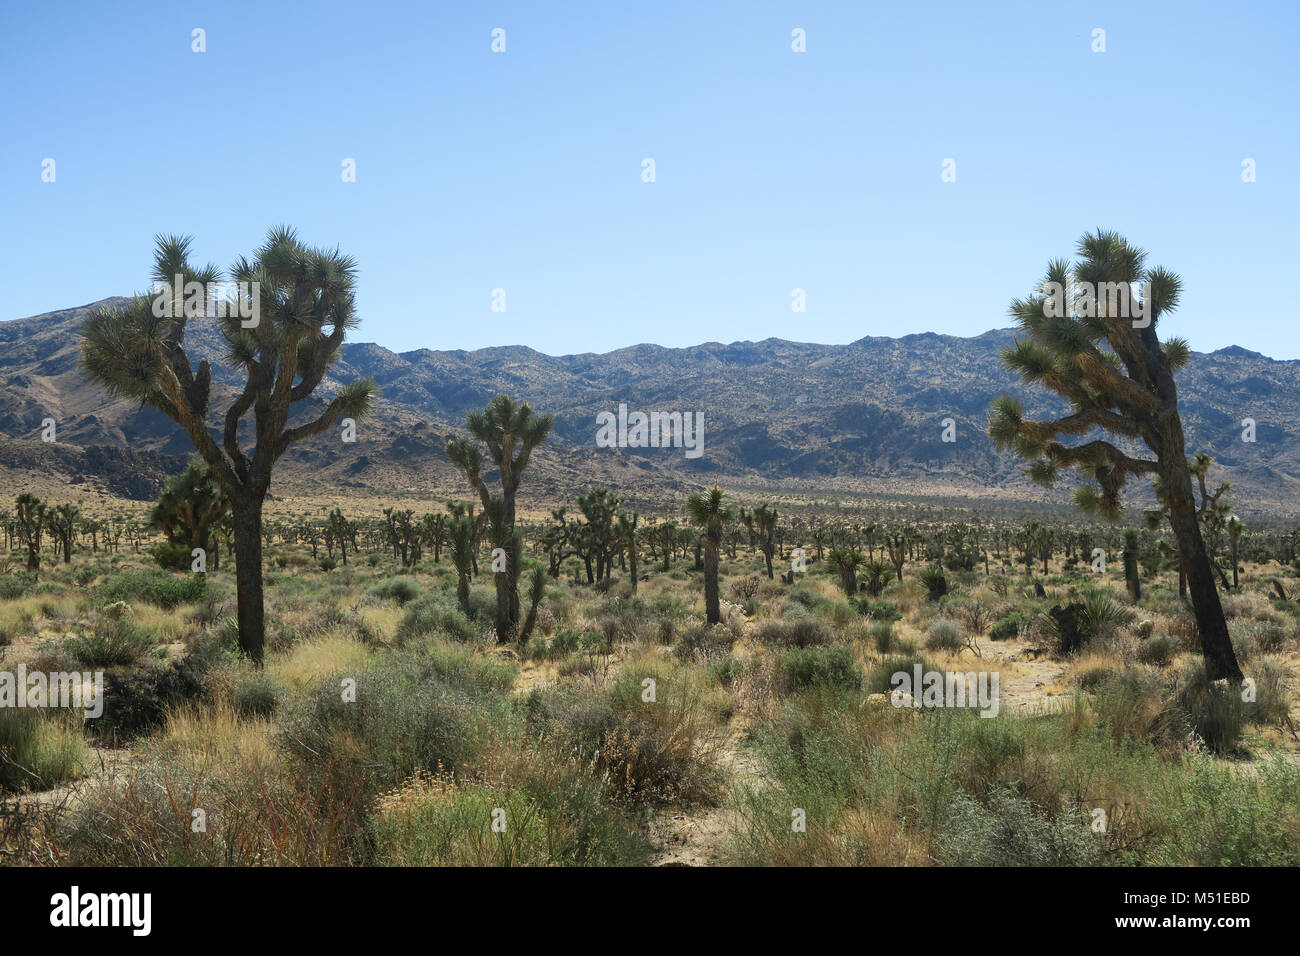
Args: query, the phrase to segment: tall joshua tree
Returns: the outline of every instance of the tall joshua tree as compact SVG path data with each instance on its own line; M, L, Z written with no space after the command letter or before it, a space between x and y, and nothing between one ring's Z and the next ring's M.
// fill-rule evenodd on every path
M215 308L210 290L222 277L215 265L196 267L189 262L190 237L158 236L153 269L154 294L137 296L121 309L95 309L81 328L83 365L89 377L114 394L154 406L184 429L231 500L235 550L240 649L260 665L264 642L262 511L275 463L292 443L327 431L342 418L359 418L369 411L376 385L368 379L346 385L315 415L290 426L293 407L312 396L336 357L347 331L357 325L354 298L355 260L338 252L304 246L291 228L274 228L250 260L241 256L229 272L239 291L232 308ZM225 342L225 360L245 374L245 383L225 413L221 434L209 427L211 367L206 359L193 368L184 347L187 319L215 322ZM240 445L240 424L251 411L252 449Z
M1075 501L1085 510L1115 520L1122 516L1121 490L1129 478L1150 475L1159 480L1169 511L1169 519L1188 578L1208 676L1241 680L1200 527L1173 374L1190 359L1187 342L1175 337L1161 343L1156 334L1158 320L1178 307L1181 278L1162 267L1147 268L1145 254L1116 233L1099 231L1080 238L1077 263L1059 259L1048 264L1046 283L1028 298L1013 301L1011 313L1026 336L1005 349L1002 361L1026 382L1040 384L1070 401L1070 413L1054 420L1026 420L1019 400L1005 394L994 401L989 418L989 434L996 443L1033 462L1026 472L1037 482L1052 485L1062 469L1075 468L1092 483L1075 490ZM1069 445L1058 439L1086 435L1098 430L1127 444L1144 443L1155 458L1136 457L1103 437ZM1145 289L1139 303L1136 289Z
M735 512L725 498L725 493L716 485L710 492L695 492L687 498L686 509L689 519L700 531L700 541L703 551L703 562L705 585L706 620L710 625L721 622L719 587L719 555L724 529L735 520Z
M505 551L505 570L494 574L497 598L496 629L499 641L505 642L517 633L520 617L520 602L517 584L523 542L515 530L516 498L521 478L534 450L547 439L555 422L552 415L536 415L527 403L517 404L509 396L502 394L493 399L482 412L469 413L466 424L472 438L485 445L499 475L500 493L494 497L483 475L484 458L480 449L463 436L449 440L446 450L448 457L465 475L470 484L479 495L488 520L490 538L494 549Z

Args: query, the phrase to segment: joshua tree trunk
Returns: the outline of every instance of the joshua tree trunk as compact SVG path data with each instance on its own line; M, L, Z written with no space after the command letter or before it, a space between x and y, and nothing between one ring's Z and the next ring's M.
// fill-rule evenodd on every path
M1141 597L1141 585L1138 564L1138 547L1135 539L1126 541L1123 553L1123 560L1127 589L1131 600L1137 602Z
M706 618L707 623L712 624L720 623L719 570L719 562L718 545L710 543L703 548L703 557L705 584Z
M241 648L259 667L262 663L265 631L263 598L262 553L262 501L245 499L233 502L233 519L236 560L237 606L239 629L239 640Z
M1183 449L1182 428L1175 411L1174 421L1165 428L1165 434L1169 436L1162 463L1167 468L1166 484L1168 491L1170 522L1178 544L1181 573L1189 590L1208 674L1211 680L1227 678L1240 684L1243 676L1233 651L1220 599L1202 536L1194 496L1191 476Z

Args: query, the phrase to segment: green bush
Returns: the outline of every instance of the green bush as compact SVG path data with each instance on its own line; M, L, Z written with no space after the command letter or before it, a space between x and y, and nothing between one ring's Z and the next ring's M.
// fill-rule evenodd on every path
M833 642L834 634L824 621L813 618L805 618L797 620L770 619L762 622L757 629L757 638L765 644L778 647L805 647L825 645Z
M88 761L89 754L78 727L83 715L80 711L49 711L42 709L0 707L0 791L43 790L79 776Z
M1149 638L1138 645L1136 656L1140 662L1163 667L1172 661L1181 648L1181 641L1167 634L1160 634Z
M157 645L152 635L135 626L128 615L119 617L102 617L95 621L90 632L82 631L65 641L65 648L82 667L101 668L130 665L136 663Z
M161 542L156 544L150 549L150 553L159 567L167 571L184 572L190 572L193 560L190 548L184 545L170 542Z
M782 654L779 660L779 671L782 685L787 692L818 685L825 685L856 690L862 685L863 673L850 648L841 644L821 647L796 648Z
M882 620L873 620L868 629L868 635L879 653L887 654L896 649L897 640L891 622Z
M206 597L207 583L204 575L188 573L183 575L170 573L159 570L131 570L110 575L99 587L100 598L106 602L146 602L165 609L174 608L182 604L201 601Z
M441 594L428 594L407 606L406 613L399 625L396 634L399 643L415 638L436 633L464 643L476 643L482 640L482 635L475 625L457 608L447 604Z
M876 621L894 622L902 619L902 614L894 604L887 600L866 598L860 598L857 603L859 616L868 617Z
M1032 615L1024 611L1014 609L1000 618L990 627L989 636L991 640L998 641L1016 638L1032 624Z
M25 596L37 583L36 575L30 572L18 571L0 575L0 599L7 600L14 600Z
M869 694L890 694L894 688L892 681L895 673L904 672L910 677L914 675L916 666L920 664L922 673L941 670L934 663L919 655L910 654L899 656L887 657L872 667L866 676L865 692Z
M285 694L285 688L263 671L256 671L246 675L235 687L233 695L233 704L239 715L247 717L270 717L276 712Z
M378 582L367 589L367 595L382 600L388 600L396 602L400 606L404 606L420 597L423 592L422 588L416 580L408 576L395 576Z

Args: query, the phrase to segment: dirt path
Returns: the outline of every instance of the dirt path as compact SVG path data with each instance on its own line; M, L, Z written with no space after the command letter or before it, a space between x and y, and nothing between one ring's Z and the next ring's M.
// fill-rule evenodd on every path
M723 856L728 832L735 821L735 812L723 802L723 806L672 810L655 816L649 826L651 837L659 847L651 861L651 866L723 866ZM741 748L742 732L734 727L730 736L720 747L717 762L729 782L738 779L753 779L758 771L752 756Z
M983 657L981 666L999 671L999 695L1001 712L1016 714L1048 713L1060 709L1072 699L1072 691L1066 678L1066 663L1049 657L1023 640L996 642L981 640L980 647Z

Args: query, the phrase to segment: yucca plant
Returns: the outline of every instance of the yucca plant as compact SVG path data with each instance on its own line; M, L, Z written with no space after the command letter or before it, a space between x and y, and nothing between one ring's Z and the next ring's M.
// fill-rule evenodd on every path
M725 493L716 485L710 492L695 492L689 496L686 503L686 511L690 520L700 531L700 542L703 552L705 587L706 618L707 624L716 624L721 622L719 584L719 556L720 546L725 528L735 520L735 512L726 499Z

